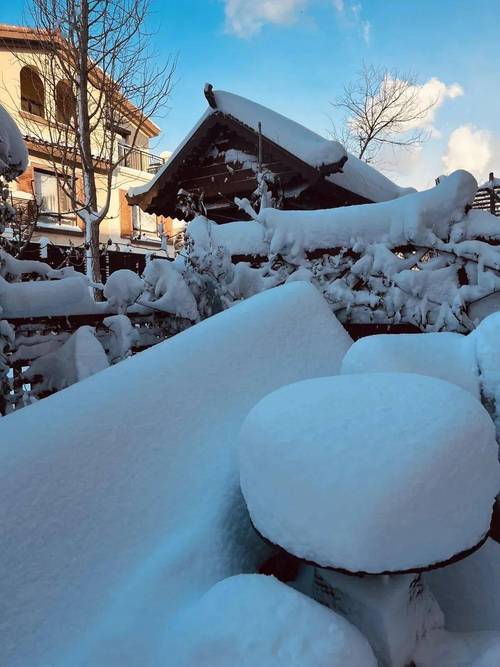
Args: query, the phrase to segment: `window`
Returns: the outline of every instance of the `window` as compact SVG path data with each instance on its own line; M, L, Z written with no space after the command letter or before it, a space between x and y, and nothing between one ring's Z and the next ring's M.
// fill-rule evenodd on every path
M25 65L21 70L20 75L21 99L21 109L39 117L44 117L44 87L41 79L36 70Z
M137 206L133 206L132 215L133 228L135 236L140 236L155 237L155 239L159 237L157 217L156 215L147 213Z
M56 118L58 122L69 125L76 115L76 99L69 83L65 81L59 81L56 86L55 96L56 98Z
M34 170L34 184L35 194L40 210L42 222L55 222L73 225L76 225L76 218L72 210L71 200L62 187L61 180L62 176L57 177L56 174L39 170Z

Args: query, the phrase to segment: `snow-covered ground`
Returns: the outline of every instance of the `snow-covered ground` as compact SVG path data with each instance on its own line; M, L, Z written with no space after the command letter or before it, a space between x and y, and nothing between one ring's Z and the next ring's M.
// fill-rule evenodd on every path
M336 373L351 341L314 288L299 283L262 294L202 323L177 336L0 421L0 494L2 547L0 554L2 641L0 645L0 663L15 667L99 665L166 665L161 649L168 617L225 576L253 570L269 550L253 534L239 490L236 447L239 428L252 405L275 388L301 379Z
M296 282L262 293L200 323L173 338L0 421L0 473L2 610L4 640L0 644L0 663L15 667L106 665L165 665L172 650L181 650L184 665L194 665L205 654L207 667L226 664L212 658L216 639L223 636L224 658L239 660L246 635L234 637L234 617L248 632L248 641L265 626L267 639L285 655L314 656L323 639L291 640L286 630L310 613L331 640L322 656L332 656L331 665L371 665L364 642L348 640L353 662L345 661L346 639L353 630L327 611L277 585L263 584L226 584L201 598L212 586L232 575L255 571L273 550L254 533L239 487L238 435L248 413L285 392L284 401L265 412L274 435L252 427L250 441L261 437L263 452L253 469L261 478L251 489L247 472L242 486L254 520L252 493L289 515L280 525L304 514L303 536L312 530L320 548L327 544L332 558L351 551L336 562L354 569L384 569L428 565L474 545L486 532L493 498L499 486L492 423L477 399L484 378L493 394L496 380L493 364L480 367L496 327L487 319L470 338L449 334L375 338L353 344L313 286ZM494 543L489 542L467 560L425 576L456 631L497 630L499 591L494 572L499 555ZM483 657L497 650L498 635L451 636L442 633L418 646L421 667L433 667L433 654ZM261 487L273 470L268 444L281 464L295 460L295 468L276 486ZM449 373L436 363L435 379L413 374L420 358L429 376L443 347L448 347ZM221 595L233 596L211 625L205 620ZM283 544L300 555L326 562L322 556ZM311 469L310 501L303 475ZM324 397L311 389L317 385L331 388ZM297 616L288 621L288 604L297 610ZM453 600L457 587L465 593L458 603ZM322 492L329 493L332 502L322 505ZM176 641L181 636L191 638L188 646ZM262 593L261 617L255 610ZM271 608L284 610L272 619ZM470 658L456 665L473 666ZM379 435L391 428L391 439ZM303 387L299 397L287 396Z

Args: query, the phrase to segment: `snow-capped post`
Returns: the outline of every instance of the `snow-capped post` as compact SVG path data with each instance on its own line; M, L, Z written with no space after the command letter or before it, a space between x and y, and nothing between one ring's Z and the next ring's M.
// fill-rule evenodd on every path
M489 179L490 187L489 191L490 203L490 213L495 216L496 210L496 198L494 186L495 183L494 172L489 172Z
M48 259L48 251L49 239L46 237L41 237L39 240L39 250L40 258L44 260Z
M261 400L250 412L243 425L240 438L240 484L254 526L262 536L303 561L303 568L312 568L309 594L342 614L368 638L381 667L409 667L421 640L445 626L442 611L421 577L421 573L466 557L484 543L488 534L494 500L500 486L500 471L493 423L482 405L468 392L443 380L405 373L371 373L313 379L282 387Z
M260 121L258 123L258 164L259 172L263 171L262 170L263 157L262 152L262 125Z

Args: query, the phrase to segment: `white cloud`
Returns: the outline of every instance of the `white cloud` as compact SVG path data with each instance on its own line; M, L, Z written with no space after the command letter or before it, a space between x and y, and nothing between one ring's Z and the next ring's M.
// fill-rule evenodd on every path
M339 17L346 27L357 28L366 44L369 45L371 38L372 25L369 21L362 18L362 7L361 3L347 3L342 0L331 0L333 5Z
M431 138L436 138L442 135L434 125L437 112L447 99L454 99L464 94L463 88L457 83L447 84L435 77L433 77L423 84L412 86L410 94L416 93L418 104L423 111L426 110L422 117L418 118L411 124L407 125L407 129L424 129L429 131Z
M370 22L365 20L361 22L361 26L362 34L364 40L366 44L370 44L371 34L371 24Z
M306 7L308 0L226 0L225 7L226 30L233 33L242 38L248 38L258 33L266 22L277 25L289 25L295 21L299 12Z
M464 125L455 129L450 135L446 152L442 157L443 166L448 173L457 169L465 169L469 171L480 181L486 180L489 172L493 170L493 162L499 148L500 139L487 130L477 129L470 125Z

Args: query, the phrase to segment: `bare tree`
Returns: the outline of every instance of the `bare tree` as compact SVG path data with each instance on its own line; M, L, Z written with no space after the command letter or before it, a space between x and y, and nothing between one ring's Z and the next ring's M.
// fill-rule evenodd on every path
M151 35L146 26L149 14L149 0L31 0L30 13L37 41L43 43L43 52L38 47L20 57L25 65L36 64L45 90L44 124L31 121L29 131L38 139L45 142L45 149L54 169L71 213L75 214L84 222L87 274L93 282L100 282L99 225L109 212L114 172L117 166L124 162L137 145L138 138L151 118L165 108L172 86L176 58L169 57L164 64L157 66L151 52ZM126 144L122 141L124 128L129 132Z
M343 123L340 128L333 123L333 136L346 146L348 150L367 162L372 162L385 144L395 147L410 147L420 144L427 139L429 134L422 123L437 102L438 98L425 102L422 98L416 78L412 73L401 74L397 71L380 68L370 65L364 64L356 80L346 85L341 96L331 105L343 114Z

